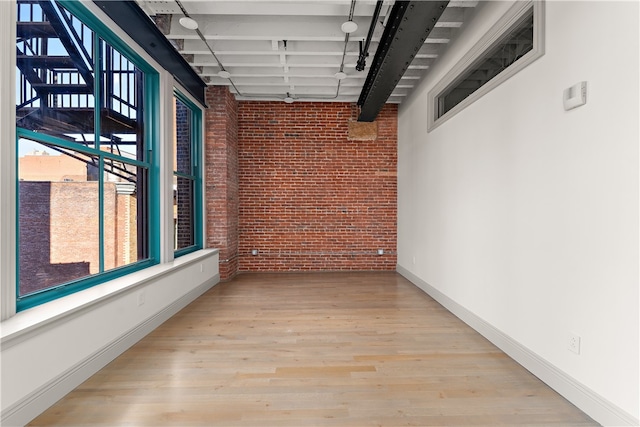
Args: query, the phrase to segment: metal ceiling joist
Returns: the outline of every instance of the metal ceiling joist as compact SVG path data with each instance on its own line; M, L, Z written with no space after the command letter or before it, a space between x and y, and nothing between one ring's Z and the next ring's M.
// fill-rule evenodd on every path
M165 69L171 73L194 97L204 105L205 103L204 91L206 84L175 49L153 22L138 5L135 1L94 0L95 4L99 7L138 44Z
M357 121L370 122L374 120L409 66L422 47L426 39L435 26L448 4L448 1L396 1L392 9L368 75L357 103L362 108Z

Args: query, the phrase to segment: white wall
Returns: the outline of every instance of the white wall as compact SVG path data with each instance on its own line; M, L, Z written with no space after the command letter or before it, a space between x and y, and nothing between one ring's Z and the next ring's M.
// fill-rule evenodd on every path
M160 195L162 228L154 231L160 235L162 254L160 264L15 314L15 270L16 266L15 223L15 81L15 2L0 0L0 201L0 336L0 384L1 412L0 423L4 426L23 425L31 420L201 294L219 282L218 250L204 249L173 260L172 191L171 173L165 174ZM171 116L174 84L173 77L139 49L138 53L159 71L161 84L160 93L161 113L165 118ZM161 132L162 165L170 172L172 163L170 139L173 135L172 120L164 120ZM107 25L110 21L96 5L86 1L85 6ZM124 32L111 23L110 28L129 45L136 46Z
M24 425L62 397L201 294L219 282L217 250L204 250L197 253L186 255L170 263L153 267L20 313L2 323L1 374L2 426Z
M448 299L567 377L601 403L609 403L627 423L639 422L639 252L638 248L639 144L639 10L637 2L588 1L546 2L546 55L430 133L426 133L427 93L510 6L510 2L491 2L483 7L399 111L398 267L422 287ZM582 80L588 81L587 104L572 111L563 111L562 90ZM580 356L567 350L567 335L570 331L583 338ZM591 404L581 404L583 410L603 424L614 422Z

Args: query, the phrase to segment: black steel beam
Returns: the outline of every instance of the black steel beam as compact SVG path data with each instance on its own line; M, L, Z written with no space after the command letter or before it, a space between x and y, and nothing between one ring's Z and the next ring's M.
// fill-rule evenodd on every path
M444 11L449 1L421 1L396 1L391 11L368 75L357 103L362 108L357 121L369 122L374 121L383 106L389 97Z
M30 39L35 37L48 38L52 38L56 37L56 33L52 26L50 22L45 21L39 22L24 22L20 21L16 23L16 32L17 38L22 39Z
M31 87L39 93L48 94L93 94L93 87L85 84L58 84L36 83L31 83Z
M198 100L205 105L205 90L206 84L175 49L154 23L134 1L93 0L95 4L99 7L121 28L152 57L164 68L168 71Z
M27 55L21 55L16 57L17 63L24 63L26 67L33 68L45 68L50 70L55 69L76 70L75 63L71 57L69 56ZM22 68L19 64L17 68Z

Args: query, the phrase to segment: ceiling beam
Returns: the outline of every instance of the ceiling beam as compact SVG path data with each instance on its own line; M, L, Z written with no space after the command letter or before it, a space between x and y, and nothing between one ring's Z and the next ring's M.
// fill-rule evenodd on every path
M419 52L426 40L433 32L435 24L443 13L449 1L422 1L396 2L391 10L390 15L361 93L357 103L362 108L357 121L370 122L374 120L407 69L413 65L415 55Z
M154 23L134 1L122 1L94 0L95 4L101 9L140 46L165 69L171 73L200 103L205 104L204 91L206 84L175 49Z
M205 39L212 41L267 41L270 50L272 40L303 41L323 41L344 42L344 34L341 30L341 25L344 19L339 17L324 17L302 16L298 21L286 16L273 17L268 20L255 15L233 16L203 15L189 15L198 22L200 30ZM198 34L181 26L178 22L182 15L175 14L172 18L170 27L171 31L165 36L170 39L200 40ZM357 20L358 28L355 32L350 34L350 41L355 42L365 39L369 23L364 17ZM432 30L431 40L426 43L441 40L448 42L451 37L451 27L442 26ZM375 32L371 42L378 42L380 38L380 31Z

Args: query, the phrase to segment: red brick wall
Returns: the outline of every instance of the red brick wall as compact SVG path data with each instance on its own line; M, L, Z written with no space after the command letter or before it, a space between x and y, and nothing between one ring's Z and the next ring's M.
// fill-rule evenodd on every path
M239 198L239 271L355 270L393 270L396 266L396 206L397 106L386 105L378 117L378 140L361 141L348 139L348 123L357 117L356 105L344 103L320 103L246 102L239 102L238 115ZM253 248L260 252L257 256L250 255ZM377 249L384 249L385 255L377 255Z
M238 103L226 87L220 86L209 86L206 92L206 102L209 107L205 112L205 163L204 180L206 203L206 227L207 231L206 246L220 249L220 261L219 272L222 280L234 277L238 270L238 113Z
M98 183L94 181L74 182L41 182L19 181L20 207L19 221L20 281L20 295L61 284L99 272L99 214ZM135 223L136 196L124 195L117 195L115 183L104 182L104 264L105 271L137 261ZM125 208L126 198L130 201L132 208L127 216ZM130 250L132 256L127 260L123 253Z
M193 188L191 180L180 177L176 179L176 187L174 195L175 213L176 241L174 245L175 249L187 248L195 243L194 238L194 231L192 219L193 193ZM191 168L192 164L191 153L191 138L192 134L191 123L191 111L183 102L177 101L175 107L175 132L174 165L175 171L190 174L192 173Z

